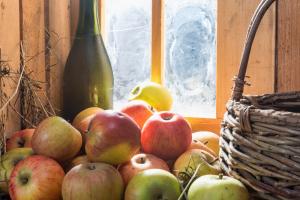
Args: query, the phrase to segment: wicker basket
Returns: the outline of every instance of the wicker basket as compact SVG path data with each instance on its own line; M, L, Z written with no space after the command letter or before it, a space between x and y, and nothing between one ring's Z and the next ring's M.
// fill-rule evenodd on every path
M244 80L252 44L258 27L265 13L275 0L262 0L257 9L251 21L246 39L246 42L241 62L239 73L235 80L235 84L231 100L227 104L227 110L222 123L220 144L221 148L220 153L220 160L223 171L227 174L240 180L248 186L254 199L279 199L300 200L300 92L296 92L264 95L262 96L243 96Z

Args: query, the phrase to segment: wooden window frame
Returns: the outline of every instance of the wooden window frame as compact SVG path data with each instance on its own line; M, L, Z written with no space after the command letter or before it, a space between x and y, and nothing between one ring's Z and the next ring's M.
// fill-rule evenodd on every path
M165 43L164 32L165 27L164 20L164 10L165 0L152 0L152 38L151 43L152 51L151 49L152 54L151 61L151 81L159 83L164 84L164 41ZM203 130L208 131L212 131L219 134L220 123L222 119L220 105L222 105L218 97L218 91L217 89L216 100L216 118L208 118L186 117L186 118L190 123L193 131L198 131ZM99 5L101 25L101 33L105 39L106 35L105 24L105 0L99 0ZM220 70L216 69L217 73ZM218 80L217 83L218 86Z

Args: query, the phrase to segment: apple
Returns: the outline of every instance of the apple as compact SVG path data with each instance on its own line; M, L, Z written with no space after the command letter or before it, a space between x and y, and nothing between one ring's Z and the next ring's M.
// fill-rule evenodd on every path
M142 130L141 142L143 151L147 153L155 155L165 160L170 160L175 159L184 152L186 151L190 144L192 139L192 131L190 125L181 115L170 112L159 112L153 114L146 122Z
M12 200L40 200L38 199L56 200L61 199L61 190L63 179L65 174L61 166L54 160L50 158L43 156L39 155L35 155L27 158L18 163L14 169L11 175L9 185L9 193Z
M247 190L245 186L239 181L233 178L227 176L217 175L206 175L201 177L200 177L193 182L190 187L188 193L188 199L191 200L200 200L198 199L205 200L247 200L249 199L249 195Z
M175 175L181 180L185 178L186 177L182 175L189 174L187 175L192 176L195 172L198 167L197 176L200 176L210 174L218 174L221 172L220 165L218 159L214 157L205 151L204 151L197 149L191 149L182 154L175 162L173 170ZM184 180L182 181L186 181L188 180Z
M141 83L132 89L130 93L129 98L130 101L135 100L142 100L148 103L149 104L158 111L167 111L171 109L172 108L173 100L171 93L167 88L160 84L153 82L143 82L145 83Z
M99 112L103 111L103 109L98 107L91 107L87 108L78 113L75 117L72 122L72 125L76 128L80 130L80 125L82 122L83 121L88 118L92 118L97 112Z
M69 171L66 175L63 181L62 190L62 195L64 200L86 200L90 199L105 200L123 200L124 184L122 178L118 171L112 166L104 163L84 163L76 166Z
M151 117L154 112L154 108L144 101L140 100L134 100L129 102L120 110L120 111L128 115L138 124L140 128L142 128L149 117Z
M155 156L154 155L141 153L133 156L130 161L120 166L119 170L122 176L126 186L130 180L138 173L145 170L150 169L162 169L168 171L170 171L168 166L166 162L159 158Z
M76 115L72 123L73 126L78 130L79 130L82 135L82 140L83 138L82 145L84 151L85 139L85 135L88 130L88 128L89 124L92 119L96 114L97 113L103 111L103 109L98 107L92 107L85 109Z
M71 162L67 162L66 167L65 166L66 171L68 171L70 170L74 167L80 164L90 163L89 162L89 161L86 155L80 155L82 156L78 156L74 158Z
M0 191L7 193L8 193L8 188L9 180L11 173L16 165L22 160L30 156L31 155L33 155L33 152L31 148L16 148L7 152L3 155L1 156L0 175Z
M15 148L30 147L31 147L31 141L33 134L35 130L36 129L23 129L25 130L18 131L13 134L6 142L6 150L8 151Z
M116 165L124 163L130 160L133 155L140 149L140 130L138 126L130 117L123 113L115 111L108 110L101 112L97 113L95 117L91 121L88 133L86 135L86 142L85 149L89 160L93 162L104 162L109 164Z
M192 134L192 141L188 149L199 149L207 152L211 154L212 156L217 157L216 153L199 140L196 137L196 135Z
M181 193L180 184L174 175L167 171L160 169L149 169L139 173L132 178L129 183L127 187L125 192L125 196L124 200L162 200L166 199L171 200L177 200Z
M201 131L197 132L194 132L192 135L193 140L196 140L202 142L204 144L216 154L214 155L219 155L219 135L216 134L212 132L206 131Z
M62 118L57 116L53 116L55 117L50 117L45 119L38 125L32 138L32 147L35 153L42 155L47 156L56 160L61 163L68 160L72 159L79 151L81 147L82 143L82 137L79 131L72 126L72 125Z

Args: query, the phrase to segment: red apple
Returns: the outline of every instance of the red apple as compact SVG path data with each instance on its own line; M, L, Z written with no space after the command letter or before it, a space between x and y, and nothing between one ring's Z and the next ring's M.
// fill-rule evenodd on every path
M15 148L31 147L31 141L33 134L35 130L36 129L23 129L25 130L18 131L13 134L6 142L6 150L8 151Z
M128 102L120 111L128 115L138 124L141 129L147 120L150 116L151 117L154 111L153 107L144 101L140 100L135 100Z
M119 169L120 172L126 185L136 174L142 171L149 169L162 169L168 171L169 171L169 168L166 162L159 158L153 155L149 154L145 154L141 153L143 154L138 154L132 157L130 161L122 165Z
M22 160L34 154L31 148L16 148L7 152L3 155L1 156L0 175L0 193L8 193L8 188L10 176L15 166Z
M87 163L78 165L71 169L66 175L63 181L62 190L63 200L85 200L89 199L106 200L123 200L124 184L122 178L118 171L112 166L107 164L101 163Z
M52 158L62 163L73 158L79 151L81 147L82 143L82 137L79 131L76 129L64 119L60 117L54 116L55 117L50 117L43 120L38 126L32 138L32 147L35 153L40 155L44 155Z
M154 113L153 116L148 119L144 126L142 130L141 142L143 151L147 153L153 154L165 160L170 160L175 159L181 154L186 151L190 144L192 139L192 131L190 125L181 115L170 112L160 112L158 113Z
M9 193L12 200L39 200L43 199L52 200L56 200L61 199L61 189L64 176L64 172L61 166L55 161L45 156L35 155L36 156L31 156L19 162L14 169L11 175L9 185Z
M107 110L102 112L97 113L95 117L91 121L88 133L86 135L86 142L85 149L89 160L93 162L103 162L115 165L121 164L127 161L139 150L140 146L140 130L138 126L130 117L123 113L114 111Z

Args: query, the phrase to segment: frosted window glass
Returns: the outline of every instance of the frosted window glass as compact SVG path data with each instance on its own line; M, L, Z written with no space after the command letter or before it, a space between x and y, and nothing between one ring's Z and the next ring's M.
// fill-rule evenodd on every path
M167 86L173 93L175 105L174 110L187 116L206 117L215 117L216 109L216 21L216 0L166 0L166 8L165 12L166 22L165 21L166 54L165 63L166 67L165 74L165 82Z
M106 2L106 11L105 15L106 21L106 46L112 64L114 75L114 108L118 108L123 105L127 101L130 90L140 83L150 79L150 72L151 34L151 14L152 10L151 4L151 0L110 0Z

